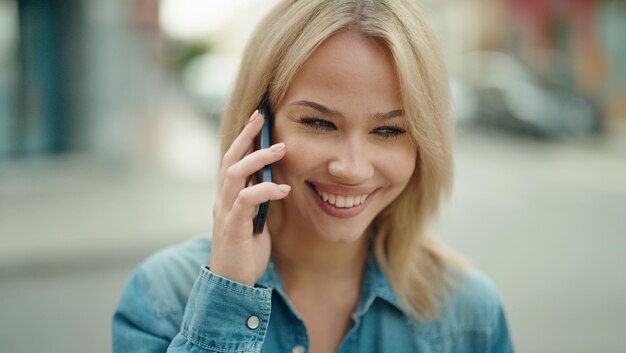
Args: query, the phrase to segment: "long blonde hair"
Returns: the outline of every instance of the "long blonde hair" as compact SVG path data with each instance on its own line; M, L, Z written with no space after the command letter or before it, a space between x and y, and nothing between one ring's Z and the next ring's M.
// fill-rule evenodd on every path
M238 77L223 119L222 156L230 146L265 91L269 91L271 106L277 107L283 99L294 75L322 42L340 30L352 29L381 42L388 48L393 58L400 85L402 106L408 121L410 133L418 151L416 168L404 192L376 217L372 225L376 258L406 310L418 321L424 321L437 317L448 286L451 271L457 269L463 272L463 263L453 252L427 233L427 224L438 211L442 197L450 194L452 182L451 128L450 124L448 80L436 40L414 0L301 0L297 1L283 1L276 5L257 27L245 50Z

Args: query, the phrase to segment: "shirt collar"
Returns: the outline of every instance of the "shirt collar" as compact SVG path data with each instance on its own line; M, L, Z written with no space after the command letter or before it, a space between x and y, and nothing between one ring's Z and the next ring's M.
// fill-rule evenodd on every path
M366 267L360 301L355 312L356 316L361 316L366 313L377 298L384 300L402 312L406 314L391 285L386 275L379 265L371 248Z
M275 289L284 292L284 286L282 280L278 271L275 265L273 258L270 258L268 265L265 271L261 277L257 282L257 286L264 287L271 289Z
M387 277L380 267L371 248L370 250L365 271L361 292L360 301L355 312L355 316L361 316L366 313L377 298L384 300L395 307L406 315L408 315L398 299ZM257 282L257 286L274 289L280 293L283 297L288 298L279 272L272 259L270 259L267 269Z

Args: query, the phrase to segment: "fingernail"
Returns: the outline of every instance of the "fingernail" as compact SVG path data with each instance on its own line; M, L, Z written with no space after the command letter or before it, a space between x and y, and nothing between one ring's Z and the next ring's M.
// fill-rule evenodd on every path
M291 189L290 185L282 184L277 187L279 188L281 192L286 193L288 193Z
M285 144L281 142L282 143L275 144L270 147L270 150L273 152L279 152L285 149Z
M259 114L258 115L258 110L255 110L251 117L250 116L249 123L250 123L256 120Z

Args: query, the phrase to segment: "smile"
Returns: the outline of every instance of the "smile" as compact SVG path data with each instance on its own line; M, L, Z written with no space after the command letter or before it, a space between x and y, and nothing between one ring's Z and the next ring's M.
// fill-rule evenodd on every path
M338 195L330 194L316 190L319 196L321 197L323 201L328 203L336 207L341 208L348 208L359 205L364 203L368 196L368 194L361 195L355 196L342 196Z
M339 218L348 218L353 217L361 213L371 201L372 195L379 189L375 187L346 187L307 181L311 195L320 209L329 215Z

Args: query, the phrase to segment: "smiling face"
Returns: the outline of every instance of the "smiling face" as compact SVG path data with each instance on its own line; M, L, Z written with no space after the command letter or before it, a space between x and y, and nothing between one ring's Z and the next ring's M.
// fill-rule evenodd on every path
M292 189L289 196L280 202L282 207L282 229L286 232L312 232L326 241L347 243L358 240L375 217L400 194L409 181L414 170L417 152L410 138L399 95L399 86L391 56L383 45L354 31L348 30L334 35L325 41L303 65L293 79L281 104L275 109L273 142L286 142L287 150L284 159L273 165L274 182L290 184Z

